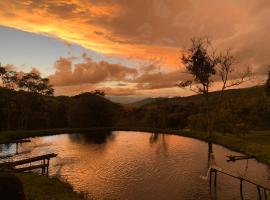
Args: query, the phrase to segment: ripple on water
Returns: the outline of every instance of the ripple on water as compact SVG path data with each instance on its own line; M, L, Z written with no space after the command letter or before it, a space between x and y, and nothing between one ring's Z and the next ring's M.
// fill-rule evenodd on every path
M58 154L57 158L51 160L50 175L57 175L71 183L76 190L86 192L93 199L153 199L157 200L162 199L180 199L195 200L200 199L204 200L213 199L220 200L235 199L239 199L239 182L223 175L219 174L218 177L217 187L210 192L207 180L200 177L207 175L208 165L208 144L194 139L169 135L154 135L149 133L127 132L116 132L99 140L92 140L91 136L85 139L83 135L61 135L33 138L31 143L22 145L19 151L30 151L23 155L16 156L17 159L31 155L37 155L54 152ZM254 160L231 163L226 162L226 155L235 154L239 154L219 146L213 144L213 154L216 164L220 167L236 174L244 175L262 184L270 186L269 180L270 174L268 167ZM244 188L245 199L256 199L256 188L245 183ZM9 153L14 151L14 145L7 148L2 148L2 153Z

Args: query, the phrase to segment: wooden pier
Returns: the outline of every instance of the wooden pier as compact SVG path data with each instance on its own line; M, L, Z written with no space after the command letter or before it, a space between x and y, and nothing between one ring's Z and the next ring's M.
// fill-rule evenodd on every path
M263 186L245 178L235 175L232 174L221 169L217 167L210 167L209 182L210 190L212 186L212 174L214 174L214 185L216 188L217 182L217 173L220 173L231 177L239 180L240 182L240 194L241 200L244 200L243 189L243 182L247 182L253 185L257 188L258 195L258 199L261 200L263 199L266 200L268 199L268 193L270 192L270 188Z
M44 176L44 174L48 174L49 167L49 163L50 159L57 156L57 154L51 153L52 154L48 154L42 155L20 160L11 162L0 163L0 169L5 170L7 169L10 170L17 172L22 172L31 170L36 169L41 169L41 172ZM31 164L36 162L38 161L40 161L43 163L33 165ZM30 166L25 166L17 168L17 166L25 165L26 164L30 164Z

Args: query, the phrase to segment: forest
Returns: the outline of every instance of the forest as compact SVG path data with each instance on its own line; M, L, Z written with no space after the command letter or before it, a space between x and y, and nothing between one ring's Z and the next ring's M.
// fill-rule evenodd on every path
M96 91L87 93L83 93L72 97L62 96L50 96L22 90L18 91L8 88L1 87L0 92L0 130L31 130L44 129L67 128L113 127L151 127L156 128L191 129L205 131L207 127L205 114L206 106L202 95L197 95L186 97L162 98L147 99L138 106L135 104L121 105L107 100L105 95ZM227 90L224 95L224 100L222 104L217 106L218 92L210 93L210 111L214 115L213 130L220 132L227 132L232 133L245 131L250 129L255 130L265 130L270 128L270 101L267 95L269 92L269 77L267 83L263 86L241 89Z
M178 86L181 88L187 88L195 92L196 95L186 97L160 98L146 99L140 102L124 105L112 102L107 99L104 91L98 90L81 94L74 96L54 96L54 89L48 78L42 78L41 75L34 71L27 73L18 73L4 67L0 66L0 130L35 130L42 129L75 128L111 127L122 128L126 127L139 128L168 128L177 130L182 129L186 129L206 132L210 134L213 132L245 134L250 130L265 130L270 129L270 73L269 71L267 81L262 85L241 89L231 89L231 87L240 85L244 82L250 80L250 69L248 68L234 80L229 77L234 70L235 59L229 50L216 56L209 51L210 48L208 40L198 39L191 39L191 46L181 58L182 62L193 79L180 82ZM219 78L222 88L214 92L210 92L211 84Z

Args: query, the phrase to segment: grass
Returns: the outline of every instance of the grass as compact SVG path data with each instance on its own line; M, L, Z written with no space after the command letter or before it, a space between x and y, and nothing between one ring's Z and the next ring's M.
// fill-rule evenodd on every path
M255 156L257 160L264 163L268 165L270 165L270 131L251 131L245 135L240 137L236 135L230 134L224 134L226 135L219 134L215 134L213 138L213 141L221 145L229 148L236 151L244 153L251 156Z
M31 173L17 173L18 178L22 181L25 194L28 200L49 200L47 199L54 200L80 200L85 199L83 195L78 193L74 192L72 186L67 183L63 182L56 178L49 178L45 176L42 176Z

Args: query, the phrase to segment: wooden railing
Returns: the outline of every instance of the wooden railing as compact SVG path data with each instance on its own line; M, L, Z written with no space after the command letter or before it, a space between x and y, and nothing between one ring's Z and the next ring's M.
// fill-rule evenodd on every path
M212 186L212 174L214 174L214 185L216 188L217 182L217 173L220 173L231 177L239 180L240 182L240 194L241 200L244 200L243 187L243 182L247 182L253 185L257 188L258 196L259 200L260 200L264 199L267 200L268 196L268 194L266 193L270 192L270 188L268 188L252 181L242 177L234 175L221 169L217 167L211 166L213 167L210 167L209 183L210 189Z
M12 170L18 172L28 171L30 170L37 169L41 169L42 174L48 174L49 164L50 159L57 156L57 154L53 153L49 154L47 154L39 156L37 156L29 158L16 161L1 163L0 164L0 169L5 170ZM16 166L24 165L25 164L30 164L30 166L16 168ZM42 161L42 164L31 165L34 161L34 163L38 161Z

